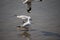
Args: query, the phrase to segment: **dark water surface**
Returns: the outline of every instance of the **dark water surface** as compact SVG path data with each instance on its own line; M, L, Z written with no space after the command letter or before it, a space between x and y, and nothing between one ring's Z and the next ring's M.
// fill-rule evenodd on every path
M22 0L0 0L0 40L28 40L26 38L30 39L31 40L60 40L60 0L42 0L42 2L34 1L32 3L32 10L31 14L28 14L26 11L26 7L22 2ZM14 15L28 15L32 17L32 23L34 23L30 26L33 28L29 30L31 31L20 31L16 29L16 25L17 26L21 24L21 20L20 19L16 19L18 18Z

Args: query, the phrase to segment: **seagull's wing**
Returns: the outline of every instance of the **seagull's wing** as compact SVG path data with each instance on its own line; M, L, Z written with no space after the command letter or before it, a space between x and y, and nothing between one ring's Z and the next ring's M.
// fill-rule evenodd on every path
M21 16L17 16L17 18L26 19L27 19L27 16L25 15L19 15Z

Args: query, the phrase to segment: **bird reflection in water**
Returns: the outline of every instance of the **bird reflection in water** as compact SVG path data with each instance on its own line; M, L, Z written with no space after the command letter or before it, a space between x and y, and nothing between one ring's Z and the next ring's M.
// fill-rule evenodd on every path
M31 40L31 34L29 32L29 28L28 27L24 27L20 29L19 27L21 26L18 26L17 29L21 30L22 34L21 32L20 36L26 38L26 40Z
M24 31L21 35L21 36L26 38L27 40L31 40L31 37L30 39L31 33L30 35L28 31Z

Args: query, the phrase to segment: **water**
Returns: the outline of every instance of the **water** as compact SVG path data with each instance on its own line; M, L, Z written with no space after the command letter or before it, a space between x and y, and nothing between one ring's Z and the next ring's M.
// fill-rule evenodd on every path
M32 10L31 14L26 13L26 8L24 4L22 4L22 1L18 0L7 0L3 1L1 0L0 3L1 3L0 6L1 4L0 8L1 12L0 10L0 40L60 40L60 30L59 32L60 28L60 1L58 0L59 1L55 0L43 0L42 2L38 2L34 1L32 4ZM13 15L27 15L32 17L32 22L31 29L28 31L18 31L16 27L17 26L19 26L20 25L22 20L21 19L17 19L17 17Z

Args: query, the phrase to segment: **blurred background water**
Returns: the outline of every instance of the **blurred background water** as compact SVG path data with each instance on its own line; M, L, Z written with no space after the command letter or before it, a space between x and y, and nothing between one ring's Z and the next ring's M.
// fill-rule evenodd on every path
M0 40L25 40L27 39L18 34L23 34L24 32L25 31L18 31L16 28L16 26L20 25L22 20L20 19L16 19L18 18L14 15L27 15L32 17L32 23L34 24L31 25L32 29L31 27L30 32L29 30L27 36L29 33L31 40L60 40L60 30L59 32L60 28L60 0L42 0L40 3L39 0L37 1L33 1L32 4L32 10L31 14L28 14L26 11L26 7L22 2L22 0L0 0ZM27 32L25 32L25 33L26 33Z

